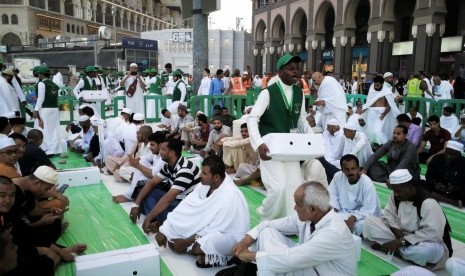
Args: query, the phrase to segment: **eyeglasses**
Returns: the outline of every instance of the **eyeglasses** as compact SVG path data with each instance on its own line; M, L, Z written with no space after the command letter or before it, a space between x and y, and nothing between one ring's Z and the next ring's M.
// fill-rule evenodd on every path
M1 153L3 153L10 156L14 154L16 154L16 155L22 152L20 151L22 150L16 149L11 149L13 150L1 151L0 152Z

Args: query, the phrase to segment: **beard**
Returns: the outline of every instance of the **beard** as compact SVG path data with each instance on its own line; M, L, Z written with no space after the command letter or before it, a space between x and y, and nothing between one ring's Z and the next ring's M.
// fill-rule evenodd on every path
M136 73L138 72L131 72L131 76L132 74L133 76L138 74Z
M223 128L221 127L215 127L213 128L217 131L219 131Z

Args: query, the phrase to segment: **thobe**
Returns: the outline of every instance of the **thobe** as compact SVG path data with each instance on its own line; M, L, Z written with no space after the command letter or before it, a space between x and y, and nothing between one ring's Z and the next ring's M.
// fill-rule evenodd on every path
M60 115L58 106L51 108L43 108L42 105L44 103L46 92L46 88L44 82L38 82L38 96L34 111L38 111L40 117L43 121L44 126L41 130L43 133L43 142L41 147L48 155L53 154L59 154L65 152L65 149L61 140ZM35 128L38 128L38 122L36 119Z
M210 87L211 83L211 79L208 77L203 77L201 81L200 87L199 87L198 91L198 95L209 95Z
M124 149L127 155L131 151L132 147L137 143L137 132L141 125L136 125L132 123L130 125L126 127L123 125L120 126L117 132L119 135L120 141L122 141L124 145Z
M107 124L106 135L104 143L104 156L114 156L121 157L125 152L120 145L120 141L122 141L121 134L123 132L130 126L129 122L126 122L124 118L120 114L120 116L113 118L107 119Z
M82 151L83 149L86 154L88 151L90 146L90 142L95 133L94 132L92 127L91 126L85 134L83 129L79 134L80 138L80 139L75 140L74 144L74 148L81 147Z
M315 231L311 231L311 221L300 221L297 215L287 217L271 221L267 221L263 222L248 232L247 234L257 241L254 246L257 248L256 261L258 269L258 275L312 276L315 275L357 275L357 265L355 244L351 233L343 220L331 209L315 226ZM300 238L297 244L285 236L296 235Z
M136 169L130 166L127 161L128 159L128 155L134 158L141 157L151 153L149 147L149 143L146 144L143 142L139 143L135 143L132 148L129 149L129 153L125 155L120 158L113 156L106 156L105 162L107 169L113 173L115 180L119 182L130 181L132 173L136 171ZM115 168L117 164L121 164L120 168L116 171Z
M323 133L325 148L325 153L324 157L326 161L339 168L340 168L340 158L342 157L344 148L344 141L345 137L342 132L341 130L340 130L331 135L328 131L324 131Z
M447 81L441 81L440 85L433 85L432 89L433 91L432 92L436 101L442 99L452 99L453 90L454 90L451 84Z
M79 81L74 88L73 91L74 96L79 100L81 96L80 94L85 84L83 78L81 78L80 77ZM100 108L98 107L96 103L86 102L87 105L93 109L94 113L97 117L102 117L100 116L101 112ZM94 79L89 77L90 76L85 76L84 78L87 78L88 84L89 82L92 86L92 80L96 80L95 81L97 85L97 80L95 77Z
M319 87L318 92L318 96L317 100L325 100L325 106L318 106L319 110L322 114L322 125L323 129L326 129L327 123L330 119L336 119L342 128L346 122L347 102L344 91L342 87L335 78L329 76L325 76Z
M443 241L444 230L446 223L446 219L441 207L436 200L429 198L424 200L421 206L421 220L418 215L416 206L414 206L412 201L400 201L398 209L396 206L393 193L391 193L382 217L371 217L366 218L363 228L363 235L365 239L382 244L397 239L389 227L401 230L404 234L404 238L410 245L399 248L400 253L403 259L411 261L420 266L425 266L428 264L435 264L434 269L438 269L443 268L449 255L447 247ZM420 189L417 188L417 194Z
M295 190L302 181L299 162L295 161L286 162L276 161L272 159L267 161L260 160L261 177L264 185L267 191L267 196L257 210L263 220L268 220L283 217L294 213L294 201L293 194ZM264 143L259 131L258 126L261 117L268 108L270 103L270 98L268 89L264 89L260 93L250 114L247 120L250 141L253 149L256 151L260 145ZM311 133L312 131L306 119L305 102L305 98L303 95L300 116L297 124L300 133ZM292 86L285 85L278 77L287 100L290 101L292 96Z
M373 153L369 142L366 136L363 132L357 131L354 138L350 139L344 136L344 144L343 151L342 155L350 154L354 155L359 159L359 163L360 167L363 167L365 163L368 159Z
M144 90L141 86L140 81L138 78L137 83L136 90L132 97L125 96L126 98L126 107L132 110L132 112L145 114L144 101ZM125 89L127 92L127 90L137 77L138 76L134 76L130 75L126 80L125 85Z
M301 170L302 178L304 182L309 182L314 181L322 184L323 186L328 187L328 180L327 178L325 169L321 163L318 159L312 159L314 160L309 160L304 162L301 166Z
M25 97L24 92L15 76L12 80L12 85L17 97L14 97L13 101L18 111L20 110L20 106L19 104L20 102L24 102L26 101Z
M2 114L7 113L19 111L19 110L16 106L15 101L17 97L13 87L10 85L4 77L0 76L0 109Z
M440 118L440 126L450 132L452 136L454 135L456 130L460 123L456 115L454 114L452 114L449 116L442 115Z
M393 130L397 124L397 120L396 119L400 112L395 103L393 95L391 91L387 88L383 87L381 91L376 91L373 87L369 92L366 103L363 105L362 109L367 111L367 118L366 122L367 126L367 134L368 138L371 143L381 145L387 142L392 135ZM371 107L375 102L382 97L385 97L386 103L390 105L391 110L387 113L383 120L380 119L381 114L386 110L386 107Z
M160 170L166 163L167 162L164 162L159 154L154 154L151 152L143 156L142 156L139 162L142 166L149 168L151 168L152 172L152 176L156 176ZM143 181L148 179L149 178L144 175L137 169L134 172L131 182L131 186L127 189L123 195L128 199L131 199L131 197L139 181Z
M258 168L259 158L258 154L255 152L250 144L250 138L243 139L242 137L227 137L222 139L223 143L223 159L224 163L228 166L234 166L237 173L236 177L240 178L249 176L255 172Z
M333 208L335 208L342 219L347 220L350 216L354 216L357 219L353 228L353 233L358 236L362 233L363 223L366 217L371 216L379 216L382 214L379 200L372 180L367 176L363 174L361 176L357 183L353 184L349 183L348 179L342 171L335 174L328 189L330 196L330 203Z
M448 259L446 263L446 268L448 272L451 276L458 276L463 275L463 273L465 270L465 260L462 258L454 257L452 257Z
M64 86L63 77L61 73L59 72L58 72L53 76L52 80L56 85L60 87Z
M216 143L220 135L232 136L231 135L231 128L230 128L224 124L221 129L219 131L215 129L214 129L210 132L209 137L204 149L205 151L209 151L212 146Z

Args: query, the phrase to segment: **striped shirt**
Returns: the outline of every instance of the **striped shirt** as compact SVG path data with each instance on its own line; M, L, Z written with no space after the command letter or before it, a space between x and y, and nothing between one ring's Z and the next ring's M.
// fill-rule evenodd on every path
M164 165L157 175L157 176L170 185L170 189L176 189L182 192L177 195L176 199L184 199L190 192L194 190L196 184L200 183L200 169L190 161L181 156L173 169L168 165L168 163Z

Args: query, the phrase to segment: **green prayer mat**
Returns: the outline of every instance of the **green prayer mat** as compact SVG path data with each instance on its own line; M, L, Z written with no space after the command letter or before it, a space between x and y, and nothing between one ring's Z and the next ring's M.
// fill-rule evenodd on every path
M362 248L361 253L361 260L358 264L358 275L388 275L400 269L388 262L383 260L377 256L366 250ZM243 193L248 203L250 212L250 220L251 228L255 226L259 223L261 219L259 215L256 211L265 197L264 195L258 192L247 186L241 186L240 189Z
M444 206L441 206L448 220L452 230L451 234L451 238L452 238L465 244L465 213L462 212L456 209ZM374 184L382 207L385 207L388 201L389 197L392 191L386 187Z
M90 167L91 165L81 156L83 155L75 152L68 151L65 153L69 156L66 158L62 158L58 155L56 155L50 158L51 162L56 166L57 170L75 169L80 168ZM66 164L59 164L60 159L61 160L66 160Z

